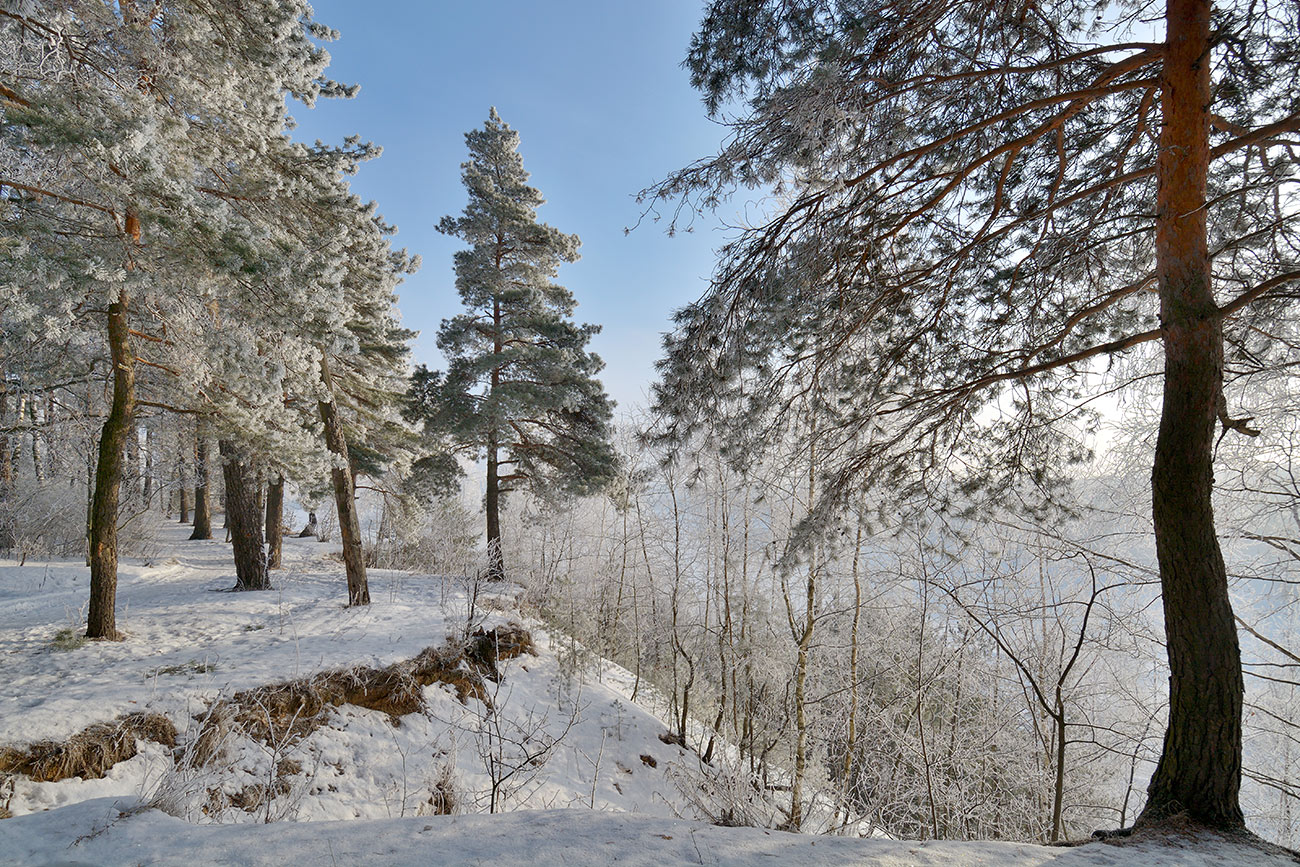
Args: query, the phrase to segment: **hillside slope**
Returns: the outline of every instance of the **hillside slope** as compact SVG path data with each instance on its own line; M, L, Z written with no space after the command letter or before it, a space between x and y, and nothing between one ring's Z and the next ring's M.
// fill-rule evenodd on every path
M119 597L122 643L78 642L88 571L76 562L0 566L0 767L22 753L54 755L41 772L67 759L69 737L127 714L151 714L176 736L117 739L124 755L99 778L32 779L32 772L0 774L0 806L14 816L0 822L0 864L514 863L527 857L540 864L744 864L985 865L1224 865L1292 862L1230 841L1174 835L1068 848L1002 843L915 842L814 837L709 825L693 808L693 781L707 773L692 753L664 740L665 725L629 697L630 676L607 664L582 664L565 641L553 649L544 631L530 623L537 646L483 662L465 628L493 630L519 618L506 591L479 598L472 611L463 581L389 572L372 573L370 607L346 609L342 569L327 544L286 538L285 561L271 592L236 593L225 543L186 541L186 527L160 527L157 557L123 564ZM360 703L287 704L306 696L352 696ZM405 706L379 687L394 682L411 691ZM432 658L443 667L417 683L410 674Z

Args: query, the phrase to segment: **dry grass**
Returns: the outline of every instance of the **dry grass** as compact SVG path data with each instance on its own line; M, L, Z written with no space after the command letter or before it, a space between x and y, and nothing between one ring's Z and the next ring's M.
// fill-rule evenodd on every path
M455 789L454 764L448 763L441 766L437 777L432 786L429 798L417 810L417 815L452 815L455 811L458 803Z
M207 791L206 801L201 809L205 815L218 814L231 807L237 808L249 813L256 813L275 798L289 793L291 786L286 780L276 779L273 784L257 783L242 788L230 794L219 788L212 788Z
M211 707L200 719L200 729L192 752L194 764L209 764L234 729L268 746L281 747L301 741L326 722L333 708L347 704L387 713L394 726L400 725L400 717L426 709L422 689L437 682L451 687L463 704L472 697L486 704L491 704L484 678L497 679L496 661L536 652L529 632L517 623L487 631L479 630L464 647L449 640L442 648L427 648L412 659L381 668L359 666L320 673L313 676L241 692Z
M524 654L537 655L537 651L530 632L520 624L512 621L503 626L497 627L485 633L480 629L476 634L484 634L492 643L496 650L496 659L510 659L518 657Z
M423 688L438 682L451 688L463 704L472 697L490 706L491 702L485 679L498 680L497 661L536 652L530 633L516 622L487 631L480 629L462 646L449 639L441 648L429 647L412 659L381 668L357 666L240 692L215 704L199 717L196 735L186 752L184 764L194 767L212 764L231 735L239 732L277 750L302 740L326 722L333 708L347 704L384 712L397 727L402 716L425 710ZM40 783L74 778L102 778L116 763L136 756L139 738L175 748L178 732L164 715L140 712L92 725L64 741L42 741L23 748L0 747L0 775L23 774ZM233 795L213 795L208 806L214 810L232 806L252 810L281 793L255 786ZM436 810L452 810L455 798L448 789L429 805ZM0 819L9 811L0 809Z
M51 646L56 650L63 651L69 651L77 649L88 643L90 639L78 629L70 628L64 628L57 632L51 642Z
M24 748L0 748L0 772L25 774L36 782L51 782L78 777L85 779L100 779L117 763L134 757L137 753L137 740L142 739L174 747L177 733L171 722L164 715L139 712L127 715L111 722L97 723L63 741L41 741Z

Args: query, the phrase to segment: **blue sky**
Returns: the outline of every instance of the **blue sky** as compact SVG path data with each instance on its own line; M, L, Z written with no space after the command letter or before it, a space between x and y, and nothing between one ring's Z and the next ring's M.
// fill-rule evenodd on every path
M703 294L722 235L714 221L697 222L696 231L667 238L662 225L646 224L625 236L642 212L634 194L672 170L715 150L723 128L709 121L680 64L702 11L701 0L553 0L485 0L481 2L320 0L313 3L318 21L341 31L341 40L330 45L332 78L362 86L355 100L322 100L314 110L293 106L300 139L338 142L351 133L384 146L383 156L363 167L352 186L365 199L376 199L385 218L400 228L395 243L423 256L423 268L400 289L403 322L422 333L414 345L415 360L435 368L444 365L434 339L441 320L459 310L451 268L457 240L439 235L433 227L443 215L459 213L467 203L458 168L466 158L463 133L484 123L491 105L522 137L521 151L532 182L548 200L538 218L582 238L582 260L561 269L559 278L578 298L577 320L604 326L592 344L608 365L601 378L623 412L643 402L671 311Z

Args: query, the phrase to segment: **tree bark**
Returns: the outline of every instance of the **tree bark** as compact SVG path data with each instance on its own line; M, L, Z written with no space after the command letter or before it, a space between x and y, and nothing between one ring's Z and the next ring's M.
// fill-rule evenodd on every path
M194 530L189 538L193 540L207 540L212 538L212 534L209 491L210 472L209 453L209 444L204 434L202 423L197 427L195 447Z
M282 525L284 478L282 474L277 474L268 486L266 501L266 510L265 529L267 541L267 568L277 569L281 567L283 534Z
M335 400L319 402L319 410L324 425L327 448L334 456L334 465L331 471L347 578L349 606L368 605L370 601L355 495L355 488L348 458L348 447ZM331 398L334 392L327 361L322 353L321 364L322 379Z
M20 430L12 439L8 449L8 463L10 470L10 477L11 481L17 480L21 473L21 454L23 442L23 436ZM20 391L17 401L15 419L20 423L27 410L27 396Z
M1138 824L1154 822L1183 811L1193 820L1216 827L1243 827L1239 796L1242 757L1241 720L1243 689L1239 646L1212 509L1214 431L1222 392L1223 340L1221 317L1213 297L1205 208L1209 158L1211 31L1209 0L1167 0L1167 50L1161 80L1163 121L1156 166L1158 183L1156 252L1165 364L1162 413L1152 474L1153 516L1170 666L1170 710L1163 750Z
M10 449L10 439L8 433L0 433L0 499L6 496L13 482L13 464ZM7 384L3 381L4 373L0 371L0 424L6 420L8 400L9 394Z
M487 449L487 467L485 500L487 555L488 559L487 578L492 581L504 580L504 566L499 515L500 503L500 490L498 458L498 448L494 435Z
M150 428L146 426L144 430L143 448L144 452L144 465L142 485L142 496L143 506L147 510L151 503L153 492L153 476L154 472L153 449L153 438Z
M225 482L227 515L229 520L237 580L235 590L265 590L270 588L266 557L262 535L262 518L257 502L257 492L253 487L246 467L239 458L232 441L220 440L219 451L223 460L223 475Z
M133 434L135 354L130 342L127 313L128 301L127 291L123 288L108 310L108 339L114 374L113 400L101 434L91 511L90 544L91 595L89 603L87 637L115 640L120 638L115 622L116 576L118 554L117 527L125 446Z
M178 523L184 524L189 522L188 493L188 481L186 469L186 455L185 440L181 435L177 456L178 482L177 490L178 496Z
M40 447L42 419L40 417L40 409L38 397L34 395L28 405L31 428L31 455L34 478L38 483L46 481L46 471L41 457L42 451ZM45 451L48 458L49 443L47 439ZM44 421L48 423L48 417Z
M500 526L499 440L496 419L492 417L487 450L487 470L485 499L487 555L488 559L487 578L492 581L504 580L504 562ZM493 300L493 325L494 357L500 358L504 347L502 332L502 313L499 300ZM500 384L500 366L494 366L490 378L489 399L494 399ZM501 269L501 258L498 252L496 268Z

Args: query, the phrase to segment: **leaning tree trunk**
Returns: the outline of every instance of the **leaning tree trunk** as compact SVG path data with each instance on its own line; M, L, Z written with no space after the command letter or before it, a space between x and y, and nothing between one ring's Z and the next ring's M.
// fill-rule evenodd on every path
M267 566L271 569L277 569L281 567L283 534L282 529L284 478L282 474L277 474L269 484L266 497L265 528L267 544Z
M332 479L347 578L349 606L368 605L370 601L355 495L355 488L349 462L347 443L335 400L319 402L319 410L324 425L327 448L333 455ZM327 394L333 396L333 384L326 359L322 353L321 371Z
M131 346L127 314L128 301L127 292L123 288L108 310L108 339L114 374L113 398L109 414L102 429L91 509L89 554L91 574L87 637L114 640L119 638L115 623L115 608L118 546L117 527L121 484L124 467L124 452L128 439L133 436L135 354Z
M227 440L220 440L219 450L223 460L223 475L225 482L227 516L229 521L237 579L236 590L263 590L270 589L266 557L262 535L262 518L257 500L257 493L251 482L247 468L239 458L233 444Z
M1242 750L1243 684L1238 639L1212 509L1214 428L1222 397L1223 341L1221 317L1213 296L1207 238L1206 205L1209 147L1211 0L1167 0L1167 50L1161 79L1163 122L1156 165L1158 184L1156 249L1165 369L1162 412L1152 476L1153 515L1171 674L1169 721L1162 752L1139 823L1158 821L1169 814L1184 812L1195 821L1221 827L1239 827L1245 824L1239 802Z
M202 422L197 427L195 450L194 530L189 538L193 540L207 540L212 538L209 486L210 479L209 444L204 434Z

